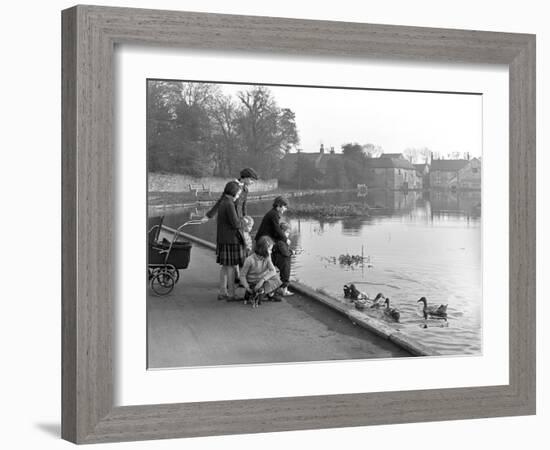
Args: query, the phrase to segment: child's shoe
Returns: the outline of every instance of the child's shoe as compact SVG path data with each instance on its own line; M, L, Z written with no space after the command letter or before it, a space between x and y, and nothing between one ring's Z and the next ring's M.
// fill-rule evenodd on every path
M280 296L276 294L269 294L268 296L268 300L272 302L281 302L282 300Z

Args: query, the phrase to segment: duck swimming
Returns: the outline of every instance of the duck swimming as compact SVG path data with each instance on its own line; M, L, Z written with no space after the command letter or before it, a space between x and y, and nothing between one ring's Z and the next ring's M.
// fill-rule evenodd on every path
M386 298L384 303L386 304L386 308L384 310L384 314L388 317L396 322L399 322L400 317L400 313L398 309L390 307L390 299Z
M447 320L447 304L443 305L443 304L437 306L435 305L428 306L426 297L422 297L416 302L418 303L423 302L423 311L424 319L428 319L429 315L431 317Z

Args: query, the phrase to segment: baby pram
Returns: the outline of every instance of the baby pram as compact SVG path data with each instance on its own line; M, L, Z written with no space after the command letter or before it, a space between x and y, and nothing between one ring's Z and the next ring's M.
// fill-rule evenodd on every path
M151 220L150 225L151 227L148 232L148 278L150 286L154 293L158 295L166 295L170 293L180 278L179 270L185 269L188 267L190 259L191 243L187 241L180 239L180 233L181 229L188 225L203 223L200 221L190 221L186 222L175 230L170 230L162 225L164 217L159 217ZM161 231L165 231L172 235L171 239L164 237L161 240Z

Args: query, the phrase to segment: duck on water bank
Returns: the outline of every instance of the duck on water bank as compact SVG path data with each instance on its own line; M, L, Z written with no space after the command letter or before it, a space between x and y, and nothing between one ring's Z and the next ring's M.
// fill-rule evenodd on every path
M377 308L383 305L384 304L383 300L385 300L385 298L382 293L378 293L374 300L371 300L371 299L367 297L360 299L354 301L354 302L356 309L363 310L367 307L367 303L370 301L374 302L370 305L370 308Z
M359 300L368 299L368 296L364 293L358 290L354 284L350 282L349 286L348 284L344 285L343 289L344 291L344 296L345 298L349 298L352 300Z
M382 293L378 293L376 297L374 298L373 303L370 307L373 308L379 308L384 305L386 304L386 298Z
M384 304L385 296L381 293L377 294L374 299L371 299L366 293L359 291L353 283L348 284L344 285L344 297L350 299L354 302L356 309L362 310L366 308L368 301L373 303L369 306L372 308L379 307Z
M429 317L447 320L447 304L435 305L428 305L426 297L421 297L416 303L423 303L423 313L424 319L428 319Z

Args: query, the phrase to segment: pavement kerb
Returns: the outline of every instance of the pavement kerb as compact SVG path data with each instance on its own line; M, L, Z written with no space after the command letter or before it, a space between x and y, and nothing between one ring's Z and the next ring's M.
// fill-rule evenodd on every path
M180 231L179 235L190 241L200 245L207 248L215 251L217 246L213 243L194 236ZM174 230L169 227L163 226L166 228L171 231L175 232L177 230Z
M345 304L335 298L320 292L308 286L296 281L291 281L290 285L291 289L300 294L320 302L329 307L348 317L351 322L379 336L389 340L399 347L407 351L415 356L440 356L440 353L430 348L411 337L400 331L395 330L388 325L381 321L361 313L353 307ZM188 240L211 250L216 250L216 244L186 233L180 232L179 234L184 238ZM164 226L168 230L174 232L174 229Z

